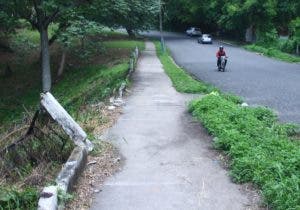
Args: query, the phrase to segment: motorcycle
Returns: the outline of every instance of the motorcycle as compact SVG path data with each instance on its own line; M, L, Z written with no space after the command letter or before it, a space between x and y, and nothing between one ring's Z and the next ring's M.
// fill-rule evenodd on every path
M223 56L220 57L220 62L218 66L218 71L222 71L223 73L225 70L225 69L227 62L227 58L229 57Z

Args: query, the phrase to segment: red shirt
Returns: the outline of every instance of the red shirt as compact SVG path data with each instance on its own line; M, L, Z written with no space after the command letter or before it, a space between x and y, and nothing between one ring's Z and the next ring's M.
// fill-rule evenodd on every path
M222 56L226 56L225 50L224 49L221 53L220 49L216 54L217 59L218 58Z

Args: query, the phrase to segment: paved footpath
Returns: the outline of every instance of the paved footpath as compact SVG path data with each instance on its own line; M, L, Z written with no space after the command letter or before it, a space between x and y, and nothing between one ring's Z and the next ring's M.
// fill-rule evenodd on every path
M251 207L251 198L239 186L232 183L229 178L228 173L219 163L216 152L212 148L211 139L200 125L194 121L187 111L187 103L193 96L177 93L163 70L160 62L156 55L154 45L147 42L145 51L141 54L136 71L133 76L132 94L127 99L124 108L124 113L113 127L103 136L119 148L125 159L125 163L122 171L109 178L104 184L101 192L96 194L91 210L225 210L255 209Z

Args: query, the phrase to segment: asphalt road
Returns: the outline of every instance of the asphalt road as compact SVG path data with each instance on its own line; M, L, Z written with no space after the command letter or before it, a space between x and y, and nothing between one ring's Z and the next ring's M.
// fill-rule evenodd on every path
M256 54L258 53L249 52L239 47L229 45L216 41L211 45L206 45L198 44L195 38L188 37L183 34L171 33L165 33L166 43L172 54L177 64L181 66L201 80L212 84L224 91L233 93L243 97L244 101L251 105L259 105L266 106L274 110L278 114L281 121L287 122L300 123L300 64L293 64L279 61ZM216 59L215 54L219 45L223 45L229 58L226 72L218 72L216 66ZM158 36L158 33L149 33L153 36Z

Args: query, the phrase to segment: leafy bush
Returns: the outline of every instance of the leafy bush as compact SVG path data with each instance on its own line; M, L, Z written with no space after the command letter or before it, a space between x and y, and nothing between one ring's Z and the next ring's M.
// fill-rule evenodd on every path
M36 189L28 188L23 191L19 191L13 188L7 189L9 188L0 187L0 210L11 210L26 209L30 210L37 209L37 206L38 192Z
M267 46L267 47L272 45L276 44L276 43L278 39L278 34L275 28L272 29L267 31L262 32L258 32L258 39L257 43L262 46Z
M286 40L279 40L277 46L278 44L278 49L279 49L284 52L293 54L294 52L295 54L296 45L296 41L292 39L288 39Z
M272 208L280 210L293 209L300 209L300 149L299 144L290 140L289 135L295 131L296 125L278 124L276 115L271 111L265 108L259 107L257 108L243 107L227 99L221 95L215 93L207 96L202 99L195 100L190 103L189 109L197 119L201 121L211 134L217 137L214 143L216 148L224 150L231 157L231 175L234 181L241 183L252 182L262 190L262 194L265 200Z
M39 45L39 34L35 31L27 29L23 29L13 36L11 42L10 46L17 55L17 59L16 61L20 63L24 62L24 60L28 59L31 54L38 49Z

